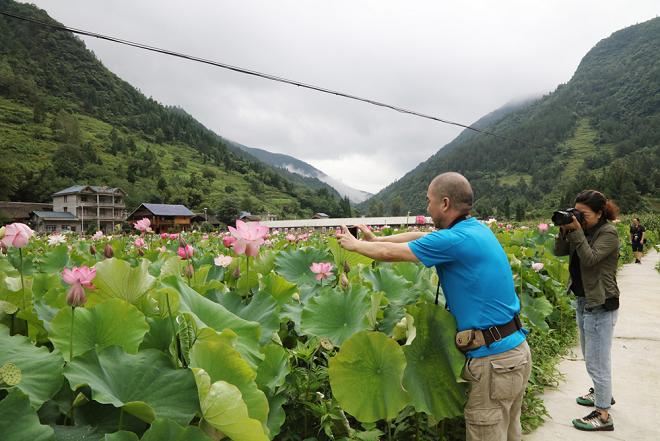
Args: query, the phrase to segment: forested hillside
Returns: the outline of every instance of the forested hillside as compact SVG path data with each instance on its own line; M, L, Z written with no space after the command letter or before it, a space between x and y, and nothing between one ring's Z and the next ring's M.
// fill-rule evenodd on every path
M149 98L105 68L78 37L0 16L0 151L2 155L3 182L0 188L0 200L47 201L52 193L73 184L106 185L121 187L128 192L128 204L133 207L142 202L184 203L195 211L205 207L228 221L240 210L262 213L269 212L285 217L308 216L319 210L337 216L347 215L350 208L331 188L321 183L313 189L296 178L237 151L216 134L209 130L182 109L164 106ZM33 6L0 0L0 9L47 22L55 23L45 12Z
M624 212L660 209L660 17L619 31L598 43L582 60L572 79L552 93L533 103L514 110L504 109L497 118L490 117L478 125L507 139L465 132L426 161L362 205L362 209L373 214L424 210L426 188L433 177L444 171L452 170L461 172L471 180L476 192L475 212L483 216L492 214L508 218L545 215L552 209L570 204L576 193L585 188L598 188L617 201Z

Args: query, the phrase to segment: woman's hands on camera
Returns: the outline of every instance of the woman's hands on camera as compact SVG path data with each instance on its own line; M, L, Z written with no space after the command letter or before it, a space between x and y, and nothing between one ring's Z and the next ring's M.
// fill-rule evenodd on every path
M561 230L563 235L565 235L570 232L573 231L581 230L582 228L581 224L579 222L575 216L572 216L572 223L560 226L560 230Z

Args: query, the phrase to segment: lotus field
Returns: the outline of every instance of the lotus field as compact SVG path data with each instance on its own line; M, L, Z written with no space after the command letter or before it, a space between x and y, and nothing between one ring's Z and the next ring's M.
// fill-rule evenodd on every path
M288 234L241 222L228 233L153 234L147 221L135 223L134 235L78 237L56 234L40 237L16 223L5 227L0 262L0 432L2 441L91 440L216 440L224 437L235 441L288 440L402 440L461 439L461 421L466 389L459 377L465 358L454 346L455 321L442 305L435 306L436 272L414 263L379 263L340 248L333 233ZM565 293L567 261L552 256L554 226L515 227L490 224L509 257L536 361L524 407L526 428L535 425L544 411L534 393L552 380L552 361L575 334L571 301Z

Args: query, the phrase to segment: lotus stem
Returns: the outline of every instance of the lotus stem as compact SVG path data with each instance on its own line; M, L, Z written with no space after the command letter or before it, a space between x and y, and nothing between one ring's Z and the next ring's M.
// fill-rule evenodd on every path
M74 331L74 324L75 308L76 307L72 306L71 324L70 335L70 345L69 358L69 362L71 362L73 357L73 351Z
M21 279L22 299L22 309L25 310L26 308L25 292L24 285L23 266L23 261L22 248L19 248L20 266L19 271Z

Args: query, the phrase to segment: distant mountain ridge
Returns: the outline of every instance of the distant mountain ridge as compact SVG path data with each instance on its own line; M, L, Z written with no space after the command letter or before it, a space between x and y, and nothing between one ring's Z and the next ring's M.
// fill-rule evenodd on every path
M531 216L547 216L551 210L571 204L576 194L586 188L597 188L616 201L624 212L656 210L660 207L660 74L660 17L621 30L600 41L584 56L571 80L539 99L501 108L479 120L474 125L500 136L495 137L466 130L428 159L357 208L374 215L380 212L404 211L422 212L426 206L425 195L428 184L437 175L445 171L459 171L471 181L475 194L474 212L479 216L495 215L507 218Z
M266 150L246 146L238 143L232 142L232 144L251 154L251 155L272 166L280 168L304 177L316 179L332 187L342 197L346 196L353 203L362 203L373 195L368 192L356 189L328 175L309 164L292 156L278 153L273 153Z

